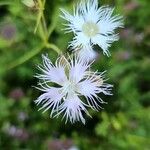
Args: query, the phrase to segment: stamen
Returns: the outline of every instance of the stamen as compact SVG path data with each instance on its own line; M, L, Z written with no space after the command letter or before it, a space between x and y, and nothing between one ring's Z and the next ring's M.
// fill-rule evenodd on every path
M63 87L63 91L61 92L66 93L70 93L71 94L76 92L76 84L71 81L68 81L68 83L67 81Z
M82 30L85 35L89 37L92 37L96 35L99 31L99 30L98 26L94 23L89 21L89 22L84 23L82 27Z

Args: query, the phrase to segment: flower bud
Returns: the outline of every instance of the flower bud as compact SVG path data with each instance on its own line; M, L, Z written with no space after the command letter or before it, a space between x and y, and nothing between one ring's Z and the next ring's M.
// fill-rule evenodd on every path
M34 0L22 0L22 3L28 7L32 8L35 7L36 4L35 4Z

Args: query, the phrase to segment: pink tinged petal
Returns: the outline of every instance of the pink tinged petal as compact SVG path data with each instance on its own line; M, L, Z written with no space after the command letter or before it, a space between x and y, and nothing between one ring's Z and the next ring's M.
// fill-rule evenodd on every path
M54 82L60 85L61 85L67 80L67 76L66 76L64 68L62 67L56 68L56 67L52 69L51 70L49 73L49 75L51 82Z
M104 54L107 54L105 55L110 56L110 51L109 53L108 49L114 41L117 41L119 39L117 34L111 35L105 35L107 36L103 35L99 34L100 35L96 35L96 36L92 38L92 42L94 45L98 44L100 48L101 46L102 49Z
M93 107L91 108L97 109L101 108L98 103L104 103L104 101L96 95L101 92L101 90L100 86L98 86L96 82L93 82L87 79L88 80L81 81L83 82L78 83L78 91L81 95L85 96L90 107Z
M38 68L44 73L42 74L38 74L36 77L43 80L50 82L53 82L58 84L61 85L67 80L67 77L65 73L64 66L61 66L56 60L56 66L54 66L46 56L43 56L43 66Z
M59 88L50 88L47 92L41 95L35 102L38 106L40 104L44 105L38 110L44 109L44 111L42 112L48 111L46 110L51 109L51 118L53 113L55 111L53 110L58 110L58 106L59 106L64 95L60 92L62 90Z
M68 120L72 123L74 123L76 121L82 121L83 124L85 124L85 118L84 120L82 112L85 112L88 116L89 114L85 107L84 108L84 104L76 95L72 95L74 96L69 97L68 96L59 108L60 112L56 115L58 116L59 114L64 112L63 118L66 118L66 124Z
M76 60L72 60L71 65L69 76L69 78L70 80L76 82L74 83L78 83L81 79L82 80L85 74L87 69L88 69L90 65L87 60L84 60L80 58L73 58Z
M51 70L45 71L44 69L42 70L44 74L41 74L37 76L39 79L45 80L49 82L53 82L58 84L61 85L67 80L67 78L65 74L64 68L62 67L58 67L60 68L53 67L55 68L51 68Z
M96 86L94 82L93 84L90 80L85 80L83 81L78 83L79 92L83 95L86 96L91 97L89 96L94 95L98 93L99 93L99 87Z

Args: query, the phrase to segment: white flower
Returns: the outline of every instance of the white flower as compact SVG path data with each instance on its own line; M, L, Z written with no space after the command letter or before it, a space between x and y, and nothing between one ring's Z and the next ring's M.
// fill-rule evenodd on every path
M88 56L86 53L85 49L87 49L87 54L90 50L89 56L90 58L90 54L94 53L93 49L93 45L97 45L102 48L104 55L105 53L108 57L110 54L108 50L108 49L111 45L113 42L118 40L118 34L115 33L115 30L119 27L123 27L123 25L122 16L118 15L113 15L114 9L107 6L98 7L98 1L96 0L85 0L85 2L81 1L74 10L74 11L73 15L71 15L66 11L62 9L61 8L62 13L61 17L67 21L69 23L65 24L66 28L65 27L66 32L73 32L75 36L72 41L71 41L69 46L71 46L73 50L79 49L84 52L80 53L82 58L84 54Z
M40 79L40 86L36 88L43 92L43 94L35 101L37 105L42 104L42 106L43 107L39 108L44 110L44 112L48 110L49 109L51 109L51 117L55 117L61 115L59 114L64 114L62 118L66 117L66 122L69 120L72 124L76 121L82 121L82 123L85 123L85 118L84 120L83 113L84 113L90 116L87 110L87 106L95 110L102 108L98 105L105 102L97 95L100 93L102 93L106 95L111 95L111 91L112 85L104 83L103 74L105 73L91 72L90 69L91 64L77 56L71 58L70 56L68 60L63 56L62 56L57 59L55 64L52 63L47 56L43 56L43 65L42 65L38 67L42 72L42 74L37 74L37 76L36 77ZM85 97L85 99L81 98Z

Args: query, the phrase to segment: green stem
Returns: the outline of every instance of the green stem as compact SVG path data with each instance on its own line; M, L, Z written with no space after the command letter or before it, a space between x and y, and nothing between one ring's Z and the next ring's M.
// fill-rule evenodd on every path
M43 42L46 43L48 39L47 40L47 36L46 36L44 31L43 28L42 23L40 22L38 27L39 35Z
M56 26L56 22L51 22L53 23L49 26L48 31L48 37L50 37Z
M34 56L38 54L45 46L42 44L42 45L35 49L27 53L23 56L18 59L10 64L6 67L7 69L5 70L9 70L22 64L29 60Z
M44 32L46 36L46 39L48 39L48 33L47 26L44 15L42 14L41 22L42 22Z
M24 63L29 60L36 55L42 50L43 50L44 47L51 49L55 51L59 54L61 54L61 50L54 44L50 43L45 43L47 44L43 44L37 48L27 53L23 56L18 59L7 66L6 67L7 69L5 71L9 70L18 66Z
M52 49L58 53L59 54L61 54L61 50L54 44L50 43L47 43L46 46L47 48Z
M61 50L54 44L46 42L48 41L48 38L51 34L55 27L55 23L51 25L49 29L47 29L45 18L43 13L43 9L45 4L45 0L43 2L43 4L41 0L37 1L39 2L39 6L41 9L38 15L37 24L36 22L35 33L38 27L40 35L40 36L43 42L43 44L37 48L30 51L23 56L18 59L12 63L5 67L8 68L5 70L8 70L18 66L24 63L36 55L45 47L49 49L51 49L58 53L59 54L61 54Z
M43 2L43 4L41 0L38 0L39 8L39 12L37 18L36 26L35 27L34 32L35 34L37 30L40 23L41 21L42 23L41 19L44 17L43 13L45 5L45 0Z

